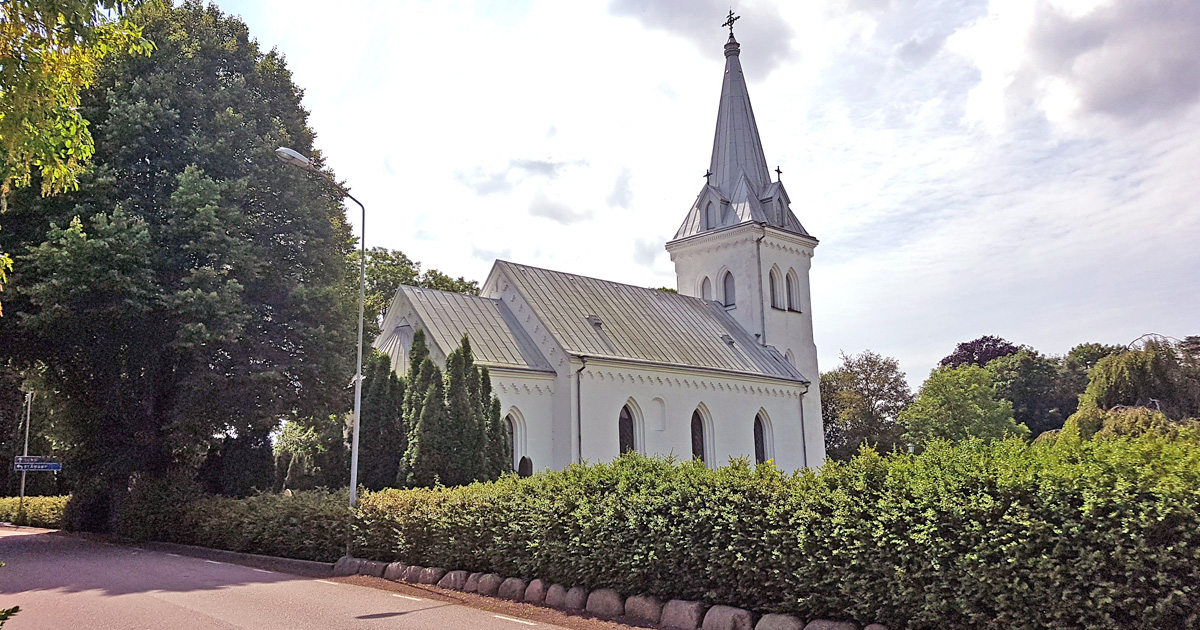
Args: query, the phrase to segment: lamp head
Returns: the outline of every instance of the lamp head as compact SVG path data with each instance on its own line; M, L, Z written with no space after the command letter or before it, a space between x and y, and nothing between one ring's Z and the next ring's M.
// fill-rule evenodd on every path
M313 167L310 159L296 151L290 148L284 147L278 147L275 152L278 159L283 162L291 165L309 169Z

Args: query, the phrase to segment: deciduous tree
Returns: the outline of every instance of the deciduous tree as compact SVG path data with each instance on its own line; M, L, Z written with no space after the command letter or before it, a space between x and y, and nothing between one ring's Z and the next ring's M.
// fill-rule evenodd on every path
M348 406L344 386L351 376L354 345L353 279L346 261L353 244L338 195L326 182L277 161L272 150L282 144L312 153L312 136L297 88L278 53L262 53L243 23L197 1L177 7L149 3L130 17L159 48L151 57L123 52L110 55L81 103L95 139L94 168L80 177L78 190L47 198L18 190L2 246L24 261L14 278L20 290L9 302L17 316L0 319L0 352L23 366L45 364L47 377L75 412L69 472L89 478L89 486L100 493L123 489L132 474L160 475L172 467L196 468L218 435L256 436L259 441L285 417L325 417Z
M941 360L939 365L945 367L957 367L968 364L983 367L989 362L997 358L1017 353L1022 348L999 337L985 335L975 340L959 343L951 354Z
M1030 430L1014 421L1012 403L996 398L992 378L988 371L975 365L964 365L959 367L943 367L935 369L922 386L914 402L900 413L899 420L905 428L903 439L919 447L935 439L957 441L970 437L997 439L1009 435L1027 436Z
M903 430L897 421L900 411L914 399L896 358L882 356L869 350L857 355L842 355L842 366L821 375L820 387L827 456L839 460L849 459L865 444L883 452L890 451L899 443Z

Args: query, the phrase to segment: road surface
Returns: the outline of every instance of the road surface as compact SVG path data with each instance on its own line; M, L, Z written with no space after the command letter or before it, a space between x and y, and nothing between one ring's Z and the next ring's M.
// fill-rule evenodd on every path
M6 624L5 630L61 629L76 630L167 628L174 630L247 628L290 630L302 628L338 629L505 630L569 630L628 627L609 622L571 617L539 607L361 577L330 580L308 578L76 537L38 529L0 527L0 560L7 564L0 571L0 609L19 605L22 611Z

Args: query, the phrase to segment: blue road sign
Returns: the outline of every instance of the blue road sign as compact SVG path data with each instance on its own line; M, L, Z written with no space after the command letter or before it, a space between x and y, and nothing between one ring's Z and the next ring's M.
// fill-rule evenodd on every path
M14 459L13 471L62 471L62 465L56 458L44 456L16 456Z

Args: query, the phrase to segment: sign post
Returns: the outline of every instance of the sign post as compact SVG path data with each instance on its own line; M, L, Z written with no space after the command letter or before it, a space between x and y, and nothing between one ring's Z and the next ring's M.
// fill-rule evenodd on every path
M62 470L62 465L57 458L45 456L28 456L33 393L26 393L25 404L26 409L24 455L14 457L13 470L21 472L20 497L18 512L18 516L24 515L24 501L26 485L26 472L31 471L46 471L57 472Z

